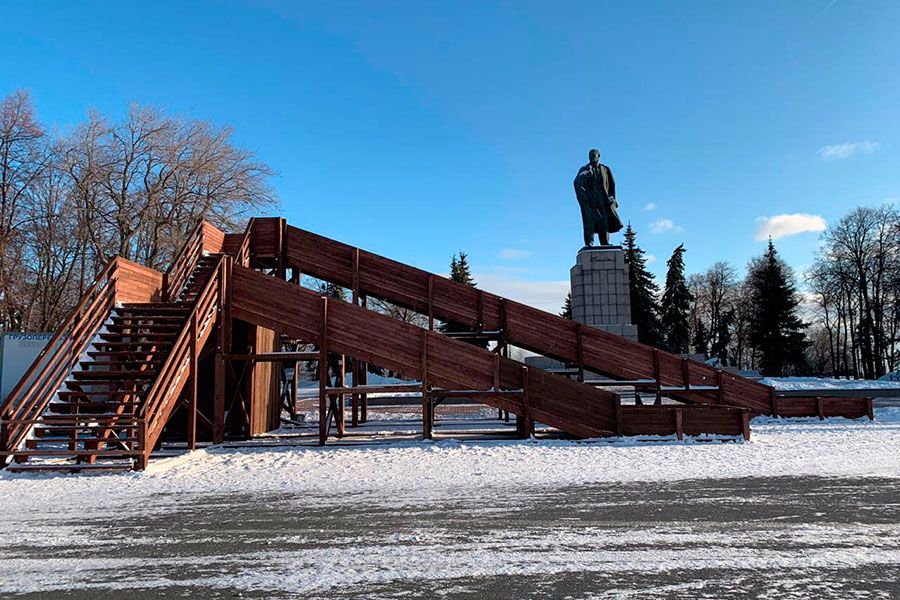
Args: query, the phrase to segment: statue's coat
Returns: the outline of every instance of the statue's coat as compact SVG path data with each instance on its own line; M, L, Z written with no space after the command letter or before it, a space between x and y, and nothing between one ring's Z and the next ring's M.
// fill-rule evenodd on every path
M620 231L623 225L617 213L617 204L615 200L615 181L611 171L608 166L600 164L598 169L589 163L579 170L574 181L574 187L581 210L586 243L594 234L613 233Z

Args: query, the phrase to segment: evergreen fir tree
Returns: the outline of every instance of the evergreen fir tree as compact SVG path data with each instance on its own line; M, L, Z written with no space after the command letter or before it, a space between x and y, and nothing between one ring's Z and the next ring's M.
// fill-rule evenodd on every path
M698 354L702 354L704 357L708 357L709 342L706 327L702 321L698 321L697 327L692 341L693 351Z
M690 344L690 332L688 318L691 302L693 298L687 287L684 274L684 260L683 256L686 251L682 243L674 251L667 263L668 267L664 291L661 304L662 315L661 320L667 348L673 353L688 353Z
M456 282L473 287L477 285L471 274L467 254L463 251L453 255L450 266L450 279ZM444 333L452 333L473 331L471 327L457 323L451 322L444 322L439 325L439 330ZM486 348L488 343L486 341L464 340L469 343Z
M562 310L558 315L567 319L571 320L573 319L572 304L572 297L571 292L568 292L563 305Z
M625 234L625 261L629 266L629 281L632 322L638 327L638 341L642 343L657 346L662 345L663 337L659 314L660 308L657 299L659 288L650 272L646 268L645 252L636 243L636 234L629 222Z
M748 276L748 281L752 303L749 336L760 357L760 370L765 375L779 376L803 371L806 366L806 349L808 345L804 331L805 325L797 314L799 299L790 269L779 257L770 237L766 254L751 264Z

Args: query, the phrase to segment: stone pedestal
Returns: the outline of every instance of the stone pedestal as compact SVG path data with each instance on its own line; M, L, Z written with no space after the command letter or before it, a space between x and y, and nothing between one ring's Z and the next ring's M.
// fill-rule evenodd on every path
M631 314L629 284L629 271L624 259L624 251L620 246L584 247L578 253L575 264L570 271L571 282L573 319L578 322L637 341L637 326L631 323Z

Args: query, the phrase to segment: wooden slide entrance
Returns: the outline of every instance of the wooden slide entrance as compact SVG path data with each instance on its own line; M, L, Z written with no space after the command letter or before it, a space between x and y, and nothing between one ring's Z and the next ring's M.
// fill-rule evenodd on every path
M422 435L431 437L435 404L446 398L466 397L515 415L519 436L531 436L536 421L575 436L723 434L748 437L751 415L872 417L871 400L847 398L777 398L773 388L570 321L288 225L281 218L252 219L243 233L226 234L206 222L199 223L165 275L119 258L111 262L0 408L0 465L14 470L143 468L163 439L180 441L192 450L200 439L217 443L227 438L244 438L279 427L281 411L279 382L272 361L289 359L317 364L319 383L319 444L326 444L332 422L338 437L345 432L345 400L350 399L353 426L368 393L392 391L392 386L366 385L367 365L378 365L415 382L422 396ZM527 366L506 356L511 344L567 362L574 379ZM587 373L599 373L656 397L678 400L679 404L623 406L618 395L606 389L617 382L591 380ZM368 309L369 299L378 299L422 313L428 327L419 327ZM304 274L351 289L351 303L325 298L299 284ZM449 320L472 328L465 336L495 342L490 351L436 331L435 323ZM353 359L349 386L328 367L335 355ZM283 336L312 350L285 353L279 344Z

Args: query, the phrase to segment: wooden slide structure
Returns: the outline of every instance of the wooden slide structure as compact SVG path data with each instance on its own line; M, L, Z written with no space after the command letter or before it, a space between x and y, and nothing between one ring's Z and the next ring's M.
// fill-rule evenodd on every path
M279 428L282 407L279 386L271 365L288 359L316 364L319 383L318 443L326 444L333 422L337 436L346 434L345 401L351 399L353 427L358 424L369 393L415 389L421 393L423 437L433 436L434 406L446 398L467 398L515 415L519 437L533 436L535 421L581 438L629 435L716 435L748 437L751 415L872 417L871 400L848 398L780 398L767 386L600 331L288 225L280 218L252 219L243 233L225 233L205 222L199 223L165 274L119 258L113 259L0 408L0 466L19 471L143 468L163 441L193 449L200 440L218 443ZM574 379L529 366L507 357L511 344L565 362ZM368 309L371 298L416 310L428 320L426 329ZM624 405L610 387L635 387L656 397L678 400L678 404ZM350 288L351 303L329 298L299 285L304 275ZM416 383L402 386L367 385L368 364L388 369ZM351 386L329 368L334 356L351 360ZM470 327L471 333L446 335L434 328L437 321L449 321ZM281 352L281 339L316 348L307 352ZM495 341L491 351L454 337ZM613 379L593 380L591 372Z

